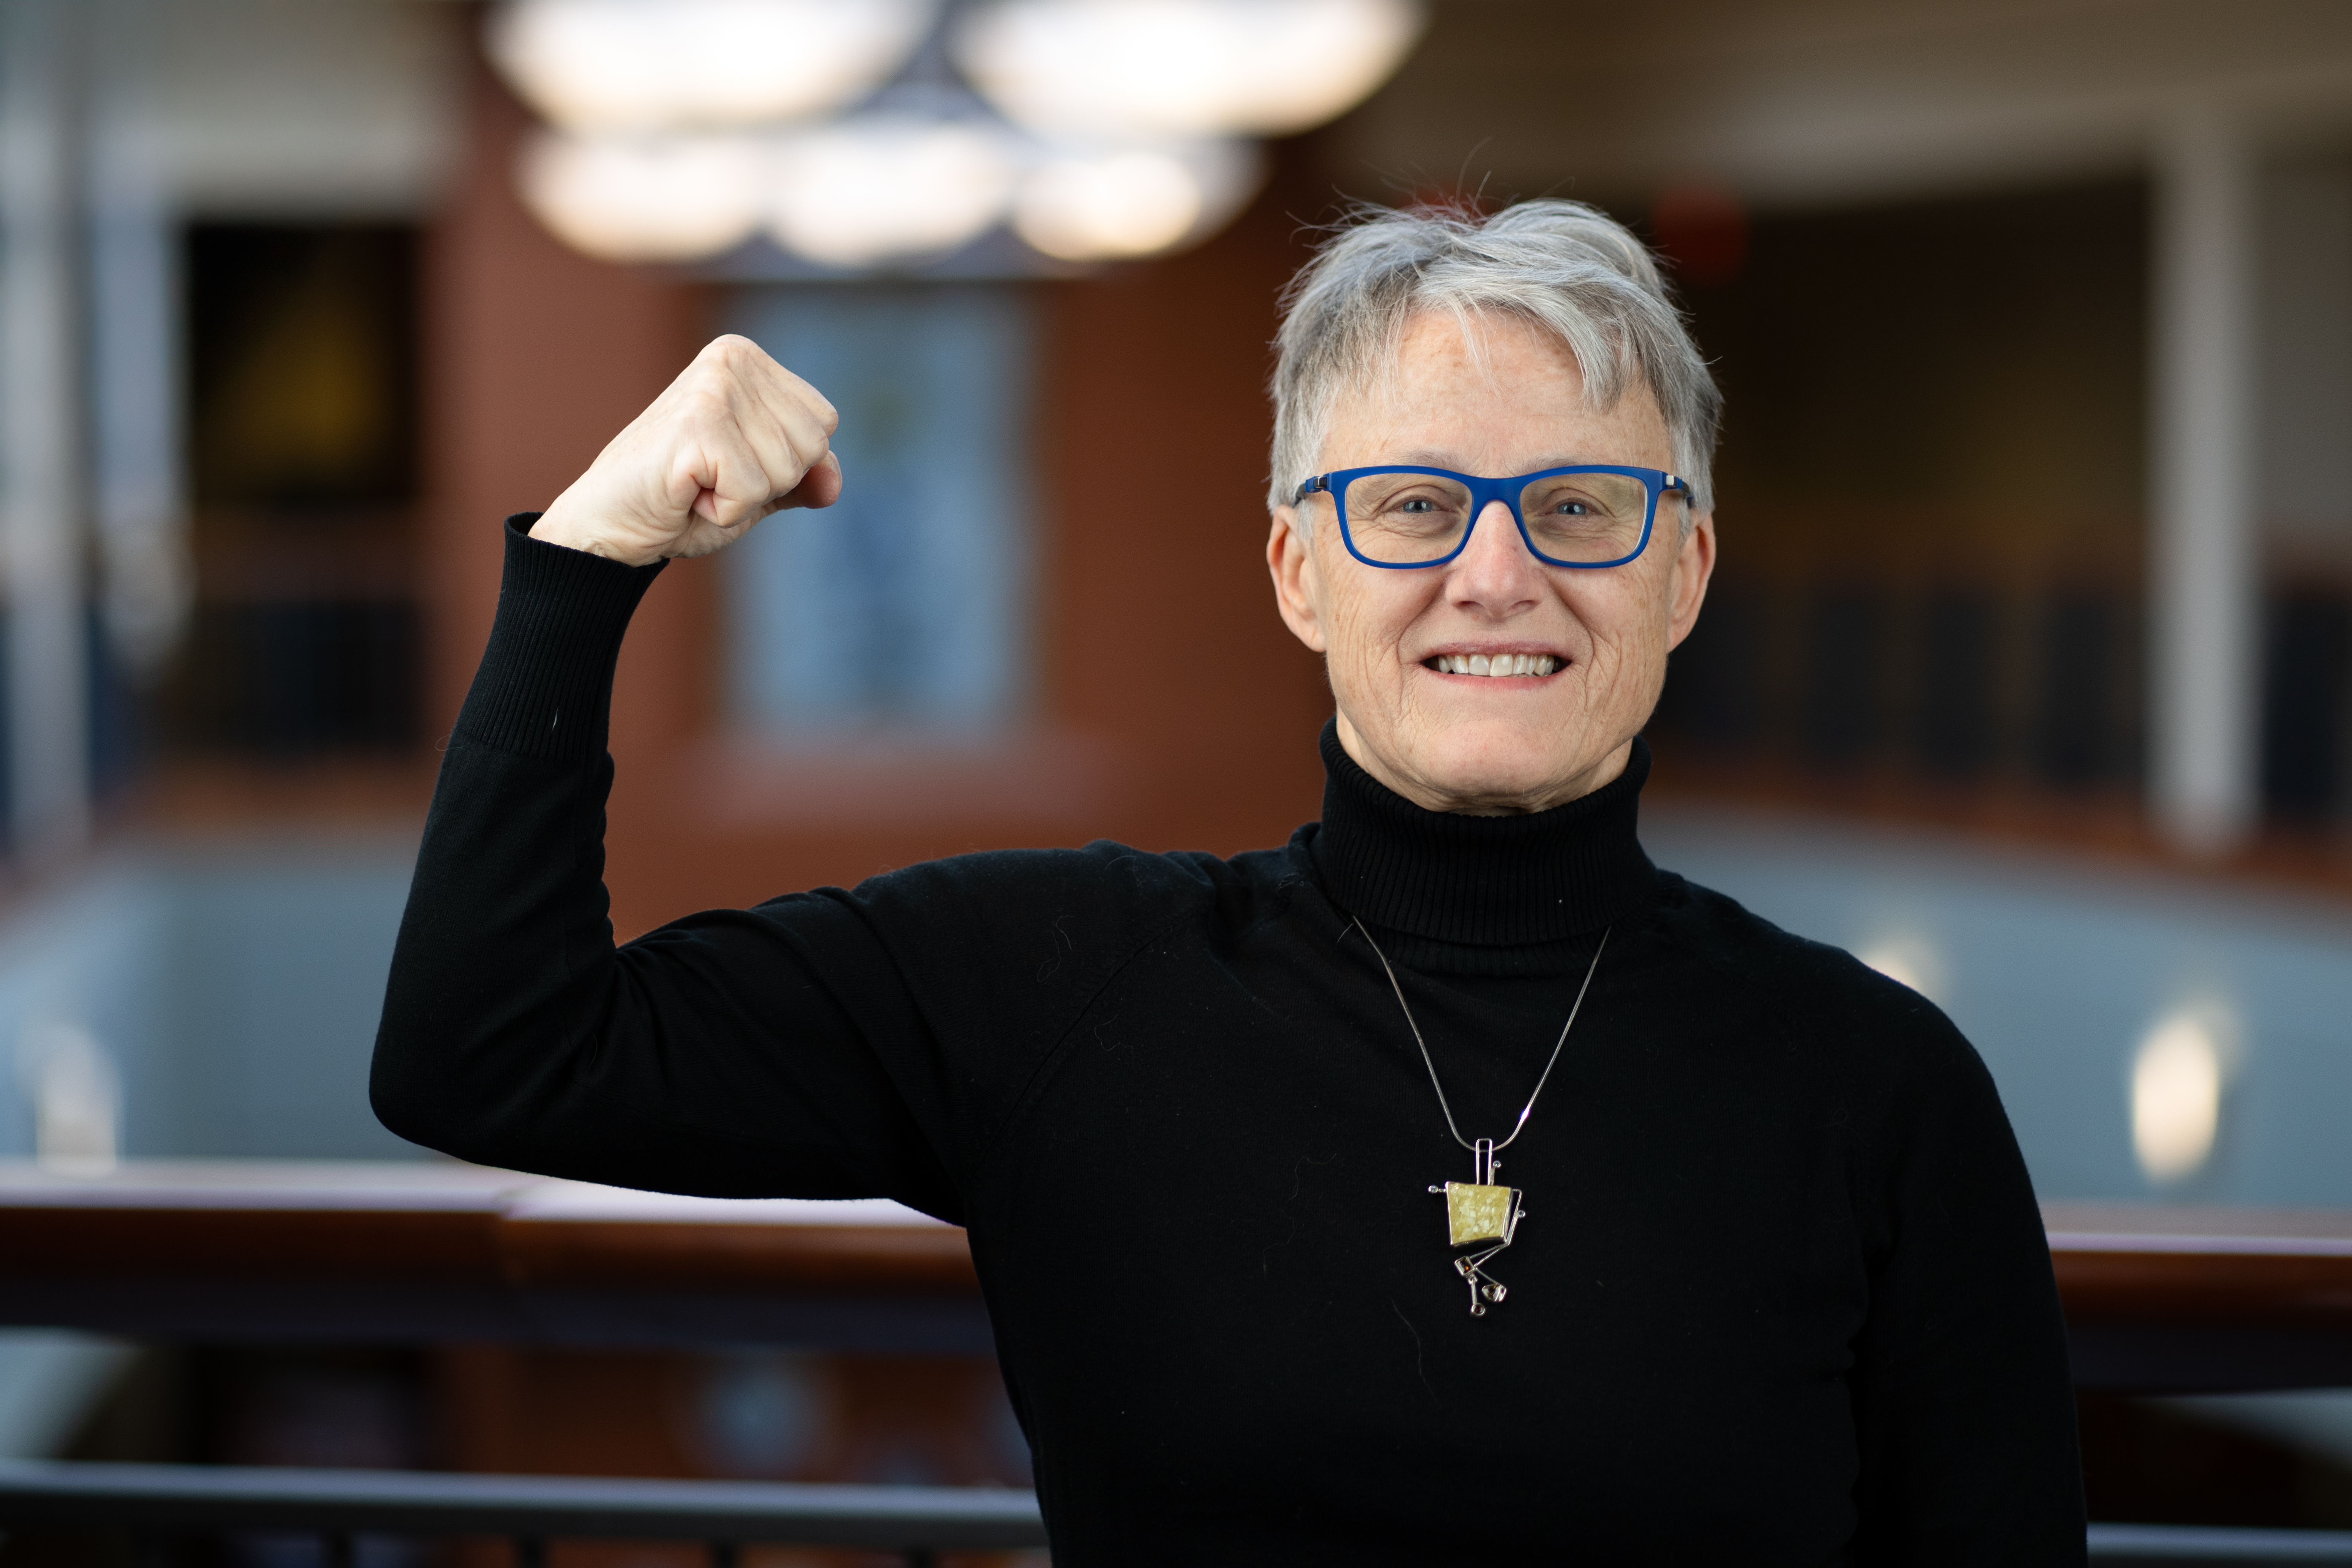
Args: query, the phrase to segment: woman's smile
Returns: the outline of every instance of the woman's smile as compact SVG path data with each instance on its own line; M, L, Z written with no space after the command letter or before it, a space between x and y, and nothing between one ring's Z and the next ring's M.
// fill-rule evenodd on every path
M1549 651L1504 648L1484 649L1475 648L1436 653L1420 661L1422 668L1442 675L1492 680L1534 681L1551 677L1567 663L1565 658Z

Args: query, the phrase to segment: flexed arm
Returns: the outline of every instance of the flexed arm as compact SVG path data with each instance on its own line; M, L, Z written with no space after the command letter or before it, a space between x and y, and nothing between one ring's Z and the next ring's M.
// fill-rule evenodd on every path
M604 742L612 675L631 612L668 557L720 549L776 509L831 504L842 484L829 450L831 405L745 340L714 342L541 517L509 520L505 579L490 642L446 751L394 954L372 1077L372 1100L385 1125L410 1140L476 1161L616 1184L716 1194L892 1195L940 1212L956 1201L940 1159L940 1113L927 1074L928 1032L883 942L848 894L814 894L683 920L616 951L602 879L604 807L613 773Z

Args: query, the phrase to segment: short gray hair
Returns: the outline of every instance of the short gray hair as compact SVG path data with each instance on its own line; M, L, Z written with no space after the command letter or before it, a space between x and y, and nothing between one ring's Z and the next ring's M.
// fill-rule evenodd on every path
M1347 389L1370 384L1392 362L1411 318L1424 311L1447 311L1465 323L1478 311L1516 316L1550 333L1571 351L1591 405L1609 408L1633 385L1647 387L1668 427L1676 471L1692 486L1689 513L1712 511L1711 463L1721 416L1721 395L1646 247L1623 226L1582 202L1546 199L1523 202L1485 218L1469 210L1366 208L1336 232L1284 290L1272 390L1275 410L1269 507L1290 504L1299 483L1312 474L1336 404Z

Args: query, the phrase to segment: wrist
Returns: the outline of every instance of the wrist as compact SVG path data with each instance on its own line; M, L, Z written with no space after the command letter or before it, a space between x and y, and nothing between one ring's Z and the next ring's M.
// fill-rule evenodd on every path
M533 540L594 555L633 567L647 566L661 559L658 552L647 550L642 542L616 536L614 531L596 528L565 509L561 498L528 531Z

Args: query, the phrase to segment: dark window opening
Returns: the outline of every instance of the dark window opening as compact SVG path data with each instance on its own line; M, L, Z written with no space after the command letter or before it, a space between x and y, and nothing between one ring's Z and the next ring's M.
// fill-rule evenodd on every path
M2280 819L2307 826L2322 826L2339 814L2346 797L2347 703L2352 700L2352 596L2323 589L2299 588L2277 593L2268 605L2263 711L2263 785L2266 805Z
M417 741L418 636L416 506L420 475L416 232L405 225L196 224L185 235L189 459L197 610L157 699L158 737L169 750L292 760L331 753L403 753Z

